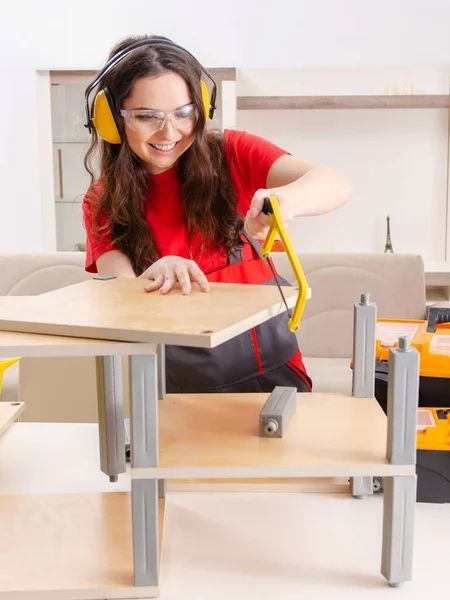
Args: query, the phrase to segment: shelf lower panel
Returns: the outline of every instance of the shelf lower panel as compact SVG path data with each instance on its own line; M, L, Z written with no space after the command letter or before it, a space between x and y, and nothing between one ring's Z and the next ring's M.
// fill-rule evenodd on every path
M133 478L187 479L212 479L330 477L409 475L415 473L415 465L391 465L386 458L387 434L387 418L374 398L354 398L340 394L314 393L299 393L297 409L283 438L260 438L258 434L259 413L269 394L248 394L208 394L168 395L159 404L159 466L154 468L135 468L130 471Z
M158 587L133 587L133 562L131 520L131 496L127 491L118 493L4 495L0 496L0 554L2 561L0 572L0 600L90 600L144 598L157 597ZM159 512L160 558L164 523L165 500L160 498Z

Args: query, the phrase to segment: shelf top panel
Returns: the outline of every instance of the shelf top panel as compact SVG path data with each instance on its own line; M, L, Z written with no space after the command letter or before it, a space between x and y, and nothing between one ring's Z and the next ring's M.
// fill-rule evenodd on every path
M387 419L375 398L359 398L333 393L298 393L297 398L297 409L283 438L263 438L258 435L259 413L269 394L254 393L250 394L215 394L167 395L159 404L159 465L155 468L132 469L132 478L148 477L180 479L204 478L307 477L376 476L415 473L414 465L391 465L386 458Z
M158 343L210 348L214 347L262 323L286 310L277 286L215 283L210 284L211 290L207 293L202 292L194 282L190 295L183 295L178 287L163 296L159 291L147 293L143 290L149 280L119 278L109 280L92 279L37 296L16 298L14 302L0 300L0 331L7 331L127 342ZM298 292L292 287L282 287L289 308L295 304Z

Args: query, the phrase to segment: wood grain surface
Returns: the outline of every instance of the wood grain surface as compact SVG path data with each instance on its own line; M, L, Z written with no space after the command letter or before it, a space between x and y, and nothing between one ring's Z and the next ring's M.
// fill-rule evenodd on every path
M133 563L131 521L131 498L128 492L115 493L81 494L56 494L6 495L0 496L0 554L2 561L0 572L0 600L60 600L134 598L144 598L155 597L159 590L155 587L135 588L133 584ZM160 499L159 507L160 557L164 522L165 501Z
M44 334L94 338L121 341L176 344L201 347L214 347L286 310L277 286L212 283L210 293L203 293L194 283L191 294L183 296L179 287L164 295L159 292L145 293L146 280L121 278L104 281L92 279L72 286L65 287L16 305L0 306L0 330ZM290 287L285 287L283 292L290 307L296 303L297 291Z
M414 473L414 466L390 465L386 458L387 419L375 398L357 398L331 393L301 393L297 395L298 407L283 438L261 438L258 434L259 413L268 395L255 393L251 394L214 394L168 395L159 404L159 429L160 443L158 468L132 469L132 477L155 477L171 479L221 478L332 477L407 474Z

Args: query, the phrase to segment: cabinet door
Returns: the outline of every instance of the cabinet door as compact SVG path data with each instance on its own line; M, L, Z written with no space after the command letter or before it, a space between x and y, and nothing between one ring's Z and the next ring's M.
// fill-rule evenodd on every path
M84 108L84 94L86 86L93 75L71 73L52 75L51 80L51 94L53 153L53 170L55 197L57 251L64 251L82 250L85 242L85 233L82 220L81 202L90 185L91 179L84 166L84 159L90 145L91 139L89 132L84 126L85 119Z

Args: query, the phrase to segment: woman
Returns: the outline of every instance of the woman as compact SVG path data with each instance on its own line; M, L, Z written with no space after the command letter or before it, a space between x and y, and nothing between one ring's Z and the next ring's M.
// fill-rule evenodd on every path
M185 295L190 293L194 284L207 294L210 281L274 284L273 277L258 254L258 239L265 238L270 220L262 211L263 199L270 194L277 197L284 222L288 224L294 217L322 214L341 206L351 195L351 186L342 174L333 169L309 165L260 137L241 131L207 131L207 119L213 115L215 90L209 99L201 74L209 75L189 52L165 38L133 37L123 41L112 50L108 63L88 89L86 95L88 122L93 138L85 163L93 182L82 203L86 233L86 271L123 277L147 278L146 292L169 293L177 284ZM284 313L212 350L166 346L166 385L169 392L232 392L272 391L276 385L296 386L299 391L311 391L311 381L305 370L295 335L287 329L288 314ZM100 156L100 177L96 182L89 161L98 149ZM93 108L88 106L88 96L95 86L99 91Z

